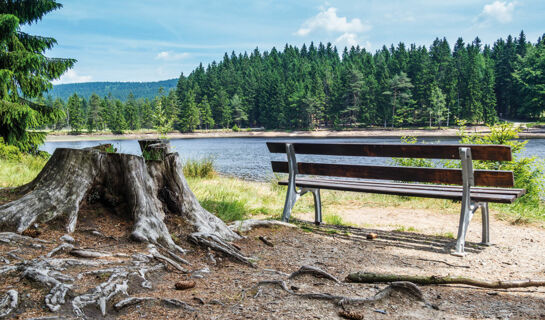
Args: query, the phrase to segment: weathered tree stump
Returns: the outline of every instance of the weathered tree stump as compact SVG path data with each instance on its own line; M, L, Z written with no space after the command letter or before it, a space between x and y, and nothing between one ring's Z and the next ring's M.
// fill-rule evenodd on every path
M25 195L18 199L0 206L0 230L21 233L36 223L44 223L57 218L66 218L66 231L70 233L75 230L81 202L87 197L102 202L124 214L133 221L131 237L135 240L148 242L164 246L171 250L183 251L172 239L164 220L167 214L179 215L184 218L191 230L188 235L193 242L233 255L237 259L252 264L227 242L241 238L226 226L221 220L201 207L188 185L182 170L182 164L177 153L170 153L168 142L161 140L140 140L140 144L143 156L109 152L113 150L110 145L84 149L57 148L39 175L30 183L12 190Z

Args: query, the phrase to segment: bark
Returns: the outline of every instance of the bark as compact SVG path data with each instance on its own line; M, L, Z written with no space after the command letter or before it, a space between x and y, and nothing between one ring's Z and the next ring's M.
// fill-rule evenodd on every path
M503 289L529 287L545 286L545 280L536 280L532 279L500 281L486 281L463 277L457 277L425 276L414 276L406 275L382 274L362 272L349 274L345 281L360 283L382 283L402 281L406 281L422 285L462 284L472 286L495 289Z
M249 263L246 257L241 254L228 241L239 240L240 236L230 229L218 218L204 209L199 203L189 187L182 171L182 164L177 153L169 153L169 144L161 140L140 140L140 144L144 157L119 153L108 153L105 146L83 149L60 148L55 151L39 175L31 182L13 190L24 195L19 199L0 206L0 230L21 233L37 223L45 223L54 219L63 218L66 222L66 230L69 234L75 230L80 206L84 200L89 202L99 201L115 209L118 214L124 215L134 223L131 236L134 240L152 243L184 254L184 249L177 246L172 239L164 221L166 216L170 214L182 216L187 223L188 235L193 242L211 247L227 254L234 253L237 260Z

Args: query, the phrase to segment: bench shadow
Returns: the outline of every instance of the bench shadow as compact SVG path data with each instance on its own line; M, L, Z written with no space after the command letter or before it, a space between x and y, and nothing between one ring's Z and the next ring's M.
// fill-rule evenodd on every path
M455 250L456 239L433 235L427 235L414 232L392 231L379 230L375 229L323 224L316 226L313 222L302 220L292 218L293 222L312 229L312 232L325 235L334 236L348 241L357 242L365 242L366 245L372 245L378 247L390 246L408 249L425 251L444 254L449 254ZM475 254L481 252L487 248L479 243L466 241L465 246L465 252ZM377 238L369 241L366 236L371 233L377 234Z

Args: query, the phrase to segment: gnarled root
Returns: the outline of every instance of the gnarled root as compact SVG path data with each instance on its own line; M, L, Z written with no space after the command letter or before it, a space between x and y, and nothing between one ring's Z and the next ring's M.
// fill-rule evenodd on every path
M214 234L202 233L196 232L198 233L193 233L188 236L188 239L192 242L198 245L210 248L214 250L222 253L238 261L253 267L257 266L247 257L241 254L239 250L232 245L224 241L215 235Z
M18 302L18 293L17 291L12 289L13 290L8 290L5 294L0 300L0 318L3 318L8 316L11 312L17 308Z
M325 278L333 281L337 283L341 283L340 282L336 277L321 269L316 267L305 265L298 270L292 273L289 277L289 279L292 279L300 275L307 274L308 274L321 278Z

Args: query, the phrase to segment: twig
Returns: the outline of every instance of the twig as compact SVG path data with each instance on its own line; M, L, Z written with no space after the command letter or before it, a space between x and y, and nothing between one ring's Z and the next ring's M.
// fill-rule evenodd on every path
M464 265L459 265L451 264L445 261L440 260L428 259L421 258L417 258L417 260L421 261L432 262L442 263L446 265L451 267L466 268L470 269L470 266Z

